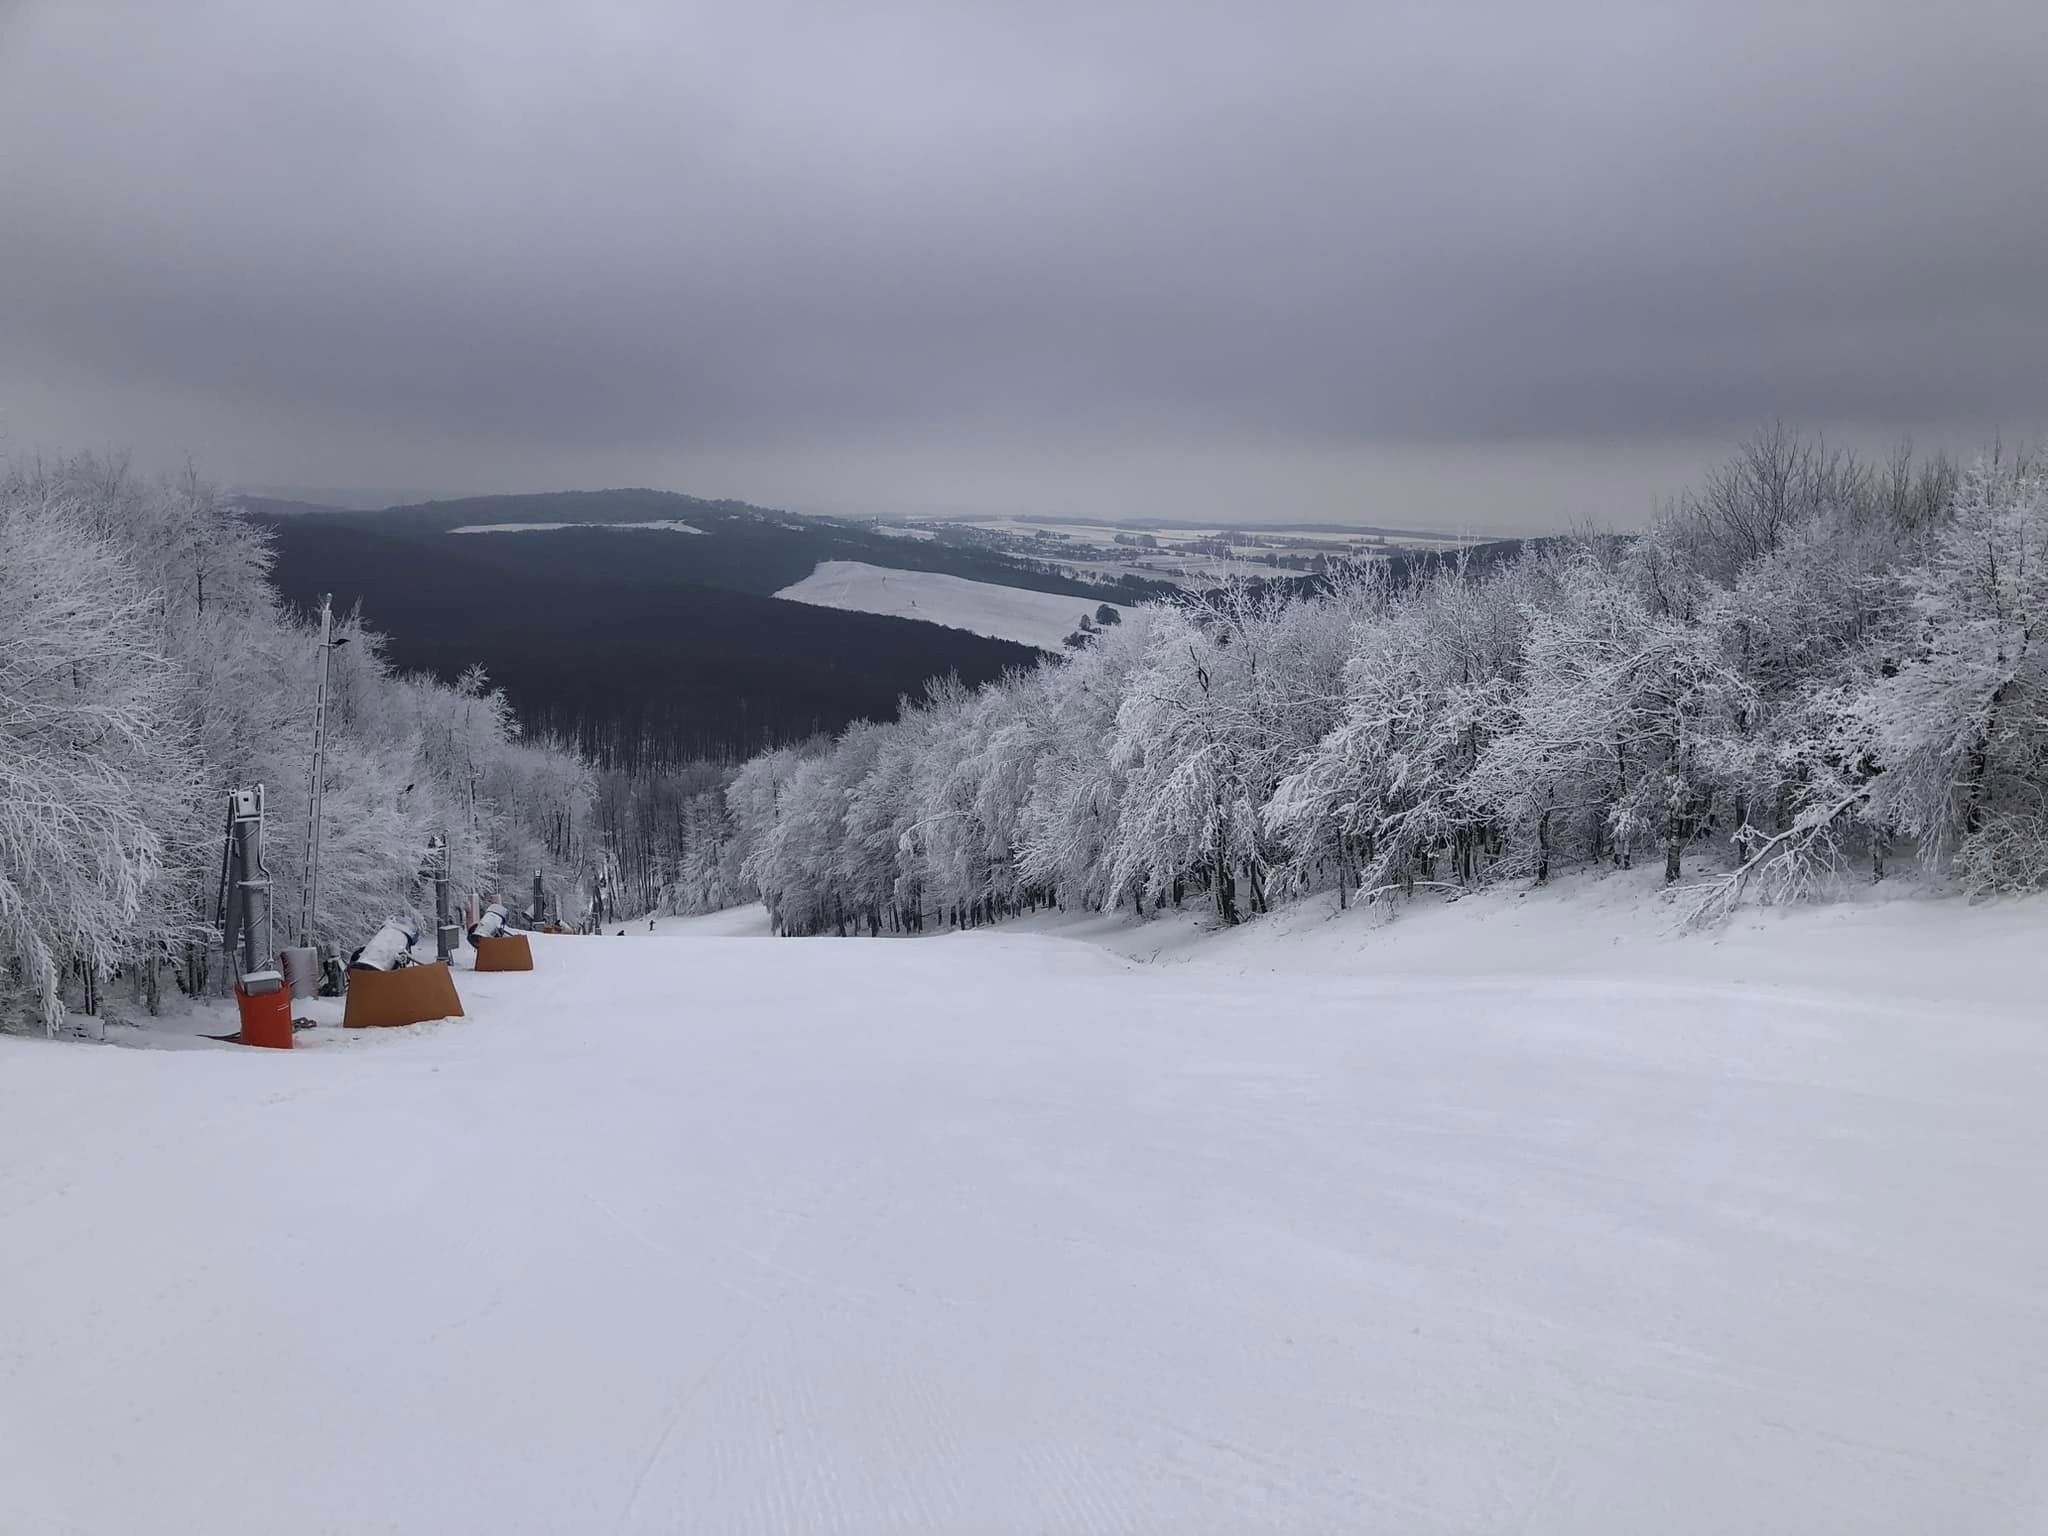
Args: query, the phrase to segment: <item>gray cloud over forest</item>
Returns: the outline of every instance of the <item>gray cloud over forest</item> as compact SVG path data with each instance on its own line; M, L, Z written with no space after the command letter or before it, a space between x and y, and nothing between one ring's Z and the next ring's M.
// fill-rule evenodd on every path
M2048 5L1851 0L1507 4L909 3L401 0L0 0L0 432L12 448L122 444L240 481L479 490L643 482L830 511L1073 510L1112 515L1340 517L1507 528L1638 518L1723 441L1769 415L1863 437L2032 436L2048 424Z

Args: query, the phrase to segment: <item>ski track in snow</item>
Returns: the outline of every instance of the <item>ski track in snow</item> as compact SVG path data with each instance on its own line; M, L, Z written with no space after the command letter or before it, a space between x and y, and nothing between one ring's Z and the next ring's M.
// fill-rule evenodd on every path
M950 1532L2017 1533L2048 1529L2048 1234L2039 1217L2048 1033L2026 1012L1920 1006L1865 977L1814 970L1796 987L1533 974L1257 973L1235 964L1135 965L1086 943L1012 930L914 941L749 939L746 915L720 915L670 937L535 939L535 973L461 976L469 1020L367 1037L323 1029L294 1053L129 1050L0 1038L0 1531Z

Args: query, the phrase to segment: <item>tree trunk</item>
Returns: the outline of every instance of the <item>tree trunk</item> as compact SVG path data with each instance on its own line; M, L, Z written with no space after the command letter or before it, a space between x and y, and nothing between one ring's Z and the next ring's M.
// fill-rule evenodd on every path
M1227 925L1235 925L1240 920L1236 909L1235 884L1230 868L1227 838L1219 825L1215 835L1212 855L1215 898L1218 914Z

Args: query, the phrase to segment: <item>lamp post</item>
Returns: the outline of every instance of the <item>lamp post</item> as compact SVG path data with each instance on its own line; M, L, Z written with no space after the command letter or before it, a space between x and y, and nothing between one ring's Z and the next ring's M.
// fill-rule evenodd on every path
M306 857L302 873L301 945L313 945L319 889L319 865L323 826L324 760L330 668L333 649L348 642L346 638L333 637L332 595L323 593L320 610L319 663L313 748L309 780L309 807Z
M258 785L233 791L230 797L227 877L225 883L223 939L239 989L253 996L278 991L283 983L272 952L270 884L265 871L262 847L264 787Z
M451 911L451 865L449 844L445 833L437 831L429 839L427 857L422 871L432 884L435 908L437 957L443 964L451 961L457 946L460 931L453 921Z

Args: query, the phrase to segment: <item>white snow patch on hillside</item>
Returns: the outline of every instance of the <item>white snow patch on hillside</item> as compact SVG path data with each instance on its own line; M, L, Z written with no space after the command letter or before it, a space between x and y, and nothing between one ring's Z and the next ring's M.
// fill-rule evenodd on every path
M823 607L916 619L1058 652L1065 637L1075 631L1083 614L1093 618L1100 601L1021 589L939 573L903 571L850 561L822 561L807 578L776 593L777 597Z
M677 520L648 520L631 522L525 522L467 525L454 528L448 532L461 534L511 533L541 531L556 531L573 528L668 531L685 534L701 535L703 530Z
M1603 968L1604 886L1551 904L1591 915L1579 941L1561 918L1461 902L1373 932L1353 919L1204 940L1183 965L1138 965L1092 941L1007 929L923 939L535 938L535 972L460 976L468 1020L357 1036L320 1028L294 1052L133 1050L0 1037L0 1220L9 1259L0 1328L0 1526L27 1531L1297 1531L1494 1533L2015 1532L2044 1528L2048 1225L2038 1219L2048 1061L2037 988L2043 903L1797 912L1720 943L1653 939ZM759 933L757 909L660 925L692 934ZM1897 984L1951 973L1967 1006Z

